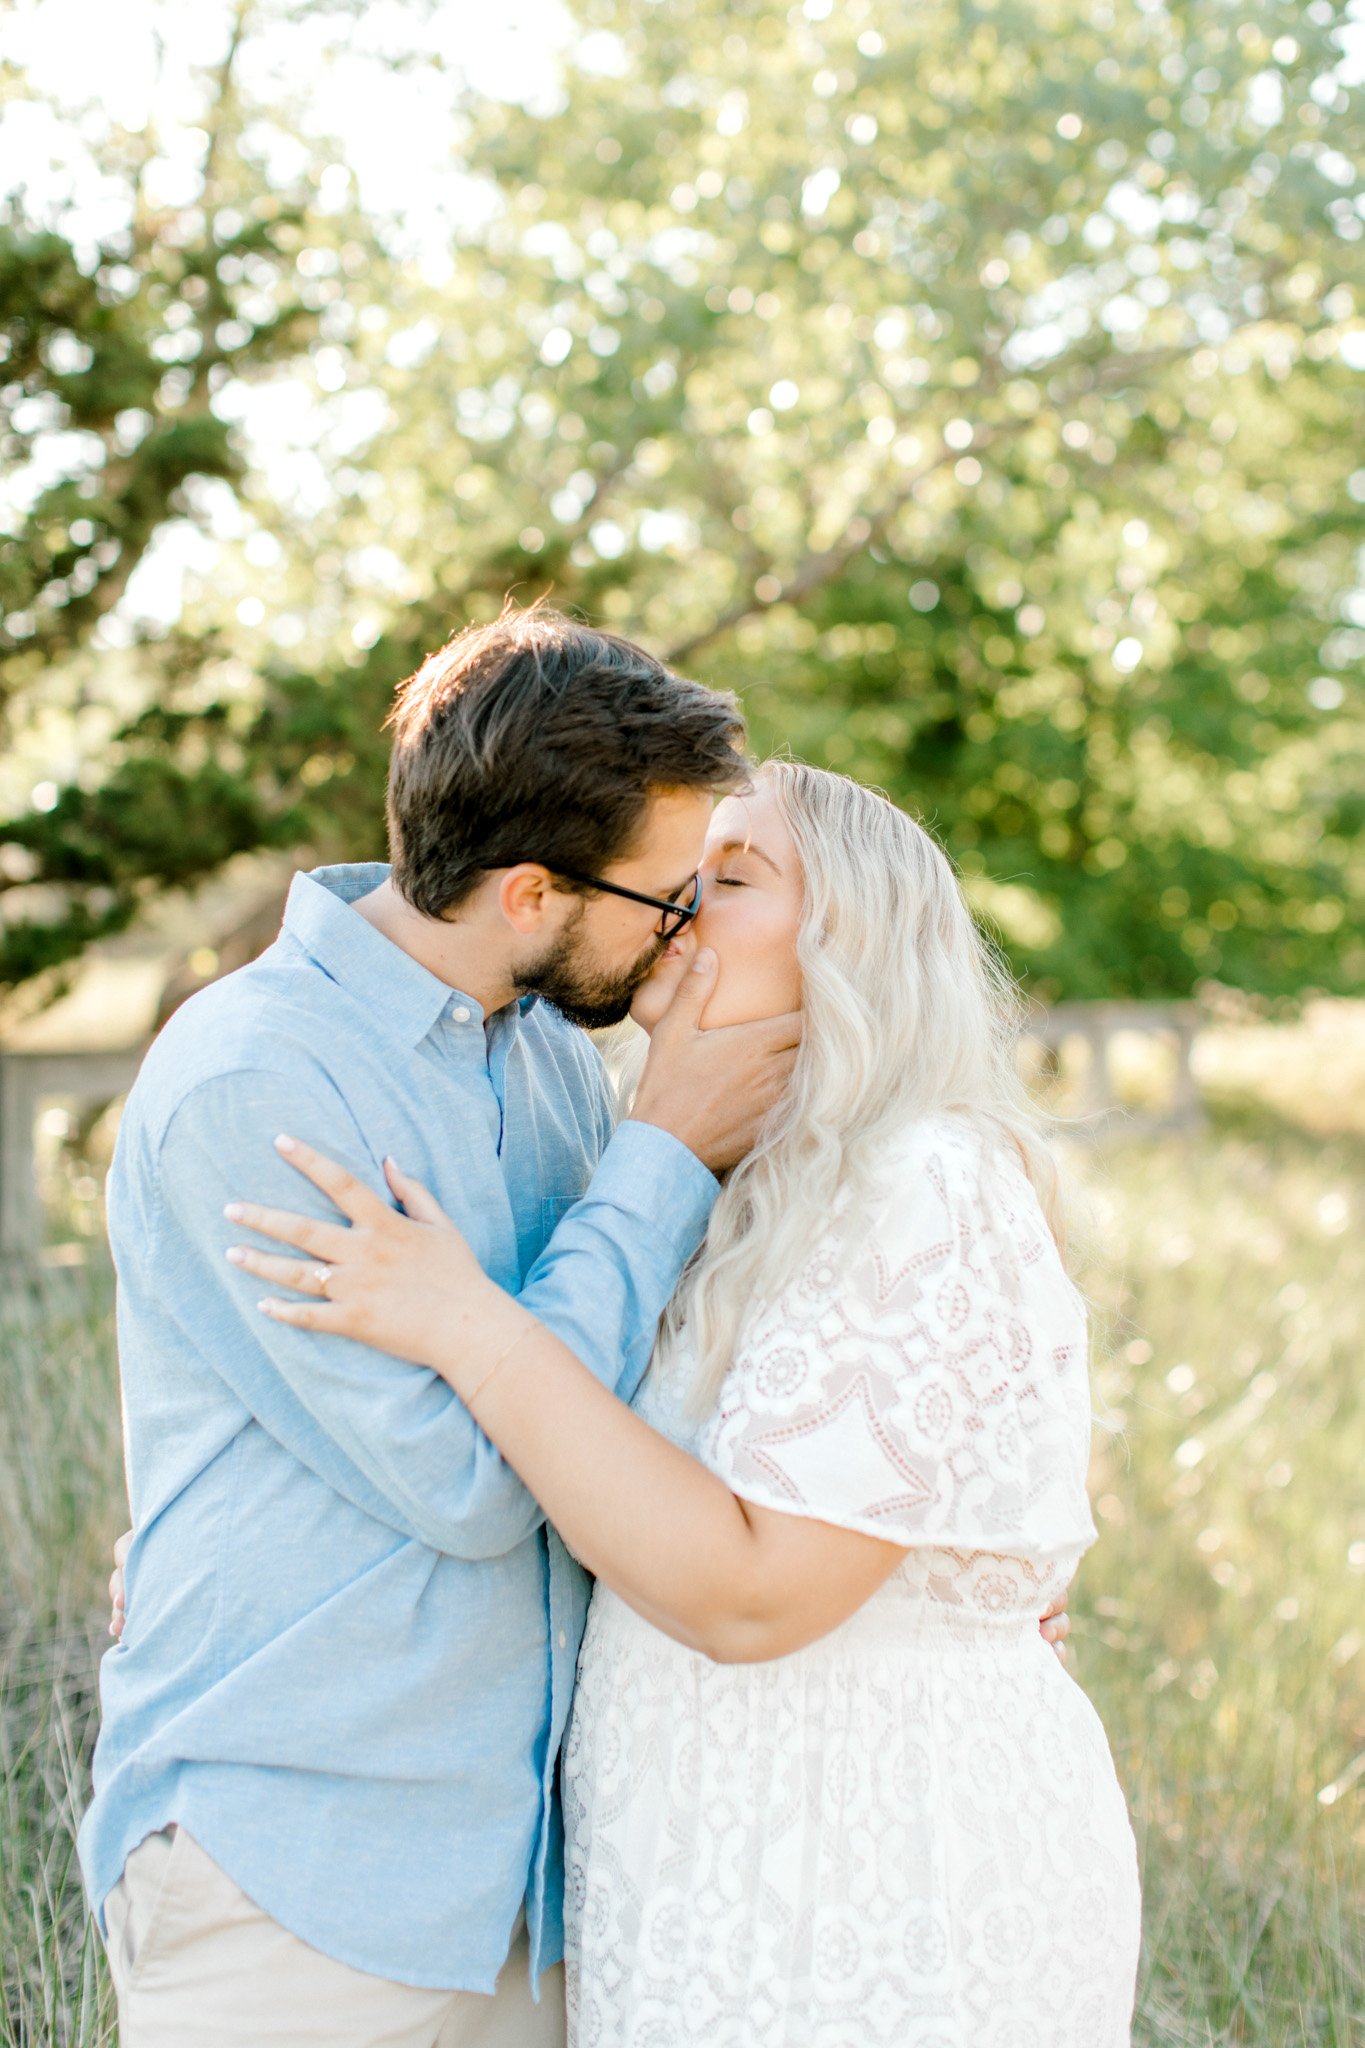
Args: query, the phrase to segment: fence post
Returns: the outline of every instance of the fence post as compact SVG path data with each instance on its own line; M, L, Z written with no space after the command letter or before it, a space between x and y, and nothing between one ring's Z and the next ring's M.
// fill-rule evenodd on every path
M0 1259L30 1255L39 1248L42 1225L36 1180L33 1136L36 1106L30 1089L27 1065L22 1056L0 1055Z

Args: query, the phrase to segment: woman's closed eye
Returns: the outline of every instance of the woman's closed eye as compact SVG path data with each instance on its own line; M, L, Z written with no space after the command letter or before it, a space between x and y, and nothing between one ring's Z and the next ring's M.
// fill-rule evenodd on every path
M746 885L742 878L735 876L716 876L712 884L713 887L741 887Z

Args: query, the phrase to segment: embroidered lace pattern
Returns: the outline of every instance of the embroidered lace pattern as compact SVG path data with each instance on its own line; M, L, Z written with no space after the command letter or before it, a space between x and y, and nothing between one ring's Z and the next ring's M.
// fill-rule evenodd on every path
M864 1607L819 1643L768 1664L720 1667L672 1642L599 1586L593 1598L565 1761L570 2041L581 2048L1119 2048L1129 2040L1140 1908L1133 1837L1102 1729L1088 1701L1038 1636L1037 1617L1095 1536L1085 1492L1090 1416L1084 1316L1023 1173L954 1117L919 1124L898 1149L879 1197L852 1221L846 1207L788 1287L751 1319L713 1415L699 1431L688 1415L686 1356L648 1376L638 1404L650 1422L699 1455L740 1495L762 1506L872 1533L905 1547L905 1561Z

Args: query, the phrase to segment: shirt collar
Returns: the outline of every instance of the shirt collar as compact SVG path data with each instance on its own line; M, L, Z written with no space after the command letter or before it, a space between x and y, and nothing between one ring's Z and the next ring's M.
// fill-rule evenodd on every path
M438 978L353 911L352 906L387 879L391 870L385 863L356 863L319 868L293 877L282 926L330 977L367 1008L381 1011L388 1024L410 1045L417 1045L446 1013L467 1012L459 1021L483 1029L485 1012L475 999ZM509 1007L508 1022L535 1005L534 994Z

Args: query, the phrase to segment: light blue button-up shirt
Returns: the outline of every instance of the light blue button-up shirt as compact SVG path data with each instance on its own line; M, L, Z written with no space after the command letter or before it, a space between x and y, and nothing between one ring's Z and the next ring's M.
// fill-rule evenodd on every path
M101 1667L103 1721L79 1853L97 1912L142 1837L178 1821L261 1907L311 1945L356 1967L414 1985L491 1991L524 1901L535 1976L562 1954L562 1841L553 1785L589 1585L527 1492L439 1377L352 1342L289 1329L256 1312L260 1284L227 1264L225 1202L240 1196L325 1215L328 1205L272 1148L280 1130L313 1142L382 1193L386 1153L427 1183L470 1241L486 1271L560 1335L599 1378L629 1400L645 1368L659 1315L705 1225L717 1184L688 1150L655 1127L614 1123L610 1093L591 1042L544 1004L513 1005L491 1016L422 968L348 907L388 873L374 865L296 877L279 941L262 957L184 1004L150 1050L126 1109L110 1184L129 1491L136 1534L126 1568L127 1626Z

